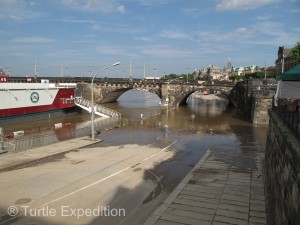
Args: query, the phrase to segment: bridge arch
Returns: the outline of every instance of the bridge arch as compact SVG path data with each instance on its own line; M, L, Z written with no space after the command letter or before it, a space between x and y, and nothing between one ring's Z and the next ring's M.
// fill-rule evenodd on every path
M224 87L218 87L214 86L208 87L209 86L189 85L185 84L181 85L175 84L176 85L170 84L165 87L161 88L163 89L163 99L169 98L171 107L183 105L185 105L188 98L191 94L195 92L200 90L202 91L207 89L212 90L220 91L221 93L222 94L226 96L229 101L231 101L229 95L232 88Z

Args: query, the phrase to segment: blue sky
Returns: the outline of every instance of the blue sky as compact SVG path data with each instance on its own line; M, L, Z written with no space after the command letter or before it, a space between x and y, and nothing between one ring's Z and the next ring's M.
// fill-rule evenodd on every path
M34 74L34 61L37 61L40 76L61 76L61 68L63 67L64 75L77 76L88 76L92 75L101 68L120 61L120 65L98 76L121 77L129 77L129 58L131 58L133 77L142 77L144 73L144 62L146 65L146 76L162 76L163 74L192 72L196 68L206 67L211 64L223 67L230 56L232 63L234 67L253 65L264 66L266 60L267 66L272 66L277 56L277 51L279 46L291 47L300 41L300 0L294 0L42 0L0 0L0 65L13 76L30 76Z

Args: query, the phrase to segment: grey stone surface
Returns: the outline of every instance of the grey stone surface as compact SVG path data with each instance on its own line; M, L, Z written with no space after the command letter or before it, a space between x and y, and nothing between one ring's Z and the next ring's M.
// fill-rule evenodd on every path
M148 221L144 224L163 224L162 221L169 222L175 222L185 224L209 224L222 225L226 224L247 225L250 223L266 224L266 209L264 188L262 171L256 169L261 167L261 155L256 154L254 150L251 154L237 154L231 155L223 151L211 150L210 154L206 156L199 168L193 168L191 179L193 182L188 182L174 200L168 205L166 210L160 214L157 214L159 220L149 223ZM245 164L239 164L242 159Z

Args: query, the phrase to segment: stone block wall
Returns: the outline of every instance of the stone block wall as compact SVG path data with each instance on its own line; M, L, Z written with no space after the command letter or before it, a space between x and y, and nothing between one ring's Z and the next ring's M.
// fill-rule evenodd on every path
M271 109L272 103L272 98L266 97L253 97L252 101L251 114L251 120L253 124L268 124L269 122L269 116L268 111L270 107Z
M269 212L269 224L275 224L300 225L300 142L290 131L288 127L282 121L279 116L270 110L269 113L270 118L265 157L265 167L268 198Z

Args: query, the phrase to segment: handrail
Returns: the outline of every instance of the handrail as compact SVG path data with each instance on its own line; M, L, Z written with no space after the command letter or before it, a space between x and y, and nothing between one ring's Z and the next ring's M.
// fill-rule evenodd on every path
M274 105L274 98L273 100L272 109L284 122L288 127L295 135L299 140L300 138L300 99L276 99L277 103L277 106Z
M103 105L94 104L95 110L95 112L98 112L102 114L106 115L110 117L121 118L121 113L118 112L109 108L102 106ZM87 100L82 98L83 97L75 97L75 104L84 109L87 110L91 108L91 102Z

